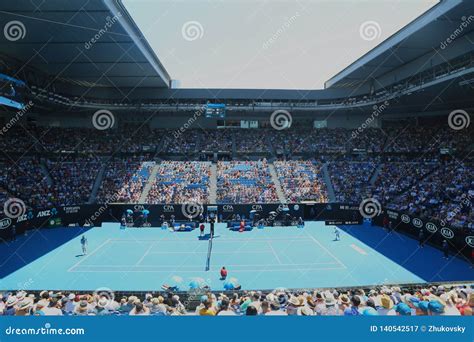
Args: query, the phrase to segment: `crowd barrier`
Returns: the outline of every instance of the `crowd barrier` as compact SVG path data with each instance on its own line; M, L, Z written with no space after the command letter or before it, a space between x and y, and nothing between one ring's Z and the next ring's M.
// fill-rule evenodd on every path
M7 239L14 234L21 234L30 229L46 227L66 227L71 225L82 226L99 226L104 222L120 222L125 212L130 212L134 222L146 222L152 226L161 226L162 219L169 220L173 217L177 221L200 220L200 213L204 216L213 215L220 222L229 221L238 218L249 220L255 218L264 219L267 225L272 225L272 222L283 221L288 217L295 218L301 217L305 220L356 220L362 222L362 218L357 208L344 204L224 204L213 205L209 204L202 205L189 203L183 204L102 204L69 206L39 210L28 210L17 217L0 216L0 238ZM148 211L145 219L142 215L144 209Z
M336 222L336 224L362 224L362 218L357 205L336 203L324 204L317 203L285 204L233 204L201 205L189 204L103 204L70 206L40 210L29 210L17 217L10 217L4 216L0 218L0 238L5 240L16 234L21 234L30 229L49 227L77 225L99 226L104 222L120 222L125 212L131 211L135 222L145 219L140 215L146 208L149 212L145 220L152 226L161 226L162 218L169 221L173 215L176 221L198 221L200 216L213 215L221 222L235 220L237 216L249 220L255 217L265 220L266 225L270 225L274 222L283 221L289 216L293 218L301 217L305 220ZM441 247L444 239L448 242L453 252L461 254L471 260L474 246L474 234L472 230L451 227L435 220L428 220L385 208L381 213L372 219L373 223L383 227L385 222L391 222L388 227L418 238L420 229L424 230L423 238L430 244Z
M425 242L442 249L443 240L447 240L450 250L453 254L459 254L464 256L473 263L474 233L472 230L465 228L455 228L450 226L445 223L437 221L418 217L401 212L389 209L383 209L380 215L373 218L373 223L379 226L394 230L398 232L402 232L416 239L423 239ZM420 230L424 233L420 235Z

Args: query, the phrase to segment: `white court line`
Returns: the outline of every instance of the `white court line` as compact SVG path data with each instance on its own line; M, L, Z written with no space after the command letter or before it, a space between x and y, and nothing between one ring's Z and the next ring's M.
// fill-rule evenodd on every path
M136 273L141 272L153 273L168 272L170 270L151 270L129 269L136 266L136 268L157 267L156 265L80 265L85 260L90 256L94 254L108 243L113 242L137 242L142 241L152 243L147 252L142 257L140 261L141 263L147 254L158 254L158 252L150 252L151 248L155 242L171 241L178 242L181 240L171 239L150 240L148 239L139 240L133 239L114 239L112 238L105 241L84 258L68 269L68 272L84 272L88 273L113 272L123 272L125 268L127 272L132 272ZM294 271L296 267L301 271L311 271L326 270L345 269L347 268L340 260L312 236L307 234L310 238L335 260L340 267L330 267L316 268L311 266L324 265L333 265L337 264L333 262L327 263L289 264L282 264L270 242L275 241L308 241L307 237L295 238L268 239L264 238L254 239L243 238L231 239L220 239L219 242L242 241L266 241L269 245L278 261L281 266L289 266L292 268L284 269L275 268L265 269L260 268L256 269L232 270L232 272L266 272L289 271ZM276 266L273 264L252 264L248 265L242 264L228 265L232 267L265 267ZM180 270L180 272L196 272L201 271L200 267L196 266L196 270ZM79 268L98 268L101 270L85 270L81 271L72 269ZM194 254L199 252L173 252L173 254ZM168 268L175 268L177 265L162 265L158 267ZM120 270L105 270L99 268L123 268ZM260 249L259 253L267 253L270 251L261 251ZM229 252L218 252L216 253L229 254ZM305 268L299 268L299 266L310 266ZM163 252L163 254L170 254L170 252ZM194 242L197 240L187 240ZM246 252L249 253L257 253L255 252Z
M216 242L221 242L244 241L251 241L249 242L256 241L307 241L307 238L303 237L299 238L292 237L272 238L222 238L220 237L215 239ZM157 240L147 239L118 239L112 238L110 242L141 242L139 241L148 242L160 242L167 241L188 243L191 242L197 242L197 239L161 239ZM203 241L205 240L200 240Z
M350 247L352 247L354 250L363 255L367 255L367 252L361 248L354 244L351 244Z
M215 254L239 254L243 253L254 254L271 253L273 251L269 250L259 250L257 251L243 251L245 252L239 251L232 251L226 252L228 251L222 252L212 252L213 256ZM176 251L169 252L163 251L158 251L156 252L151 252L147 253L150 255L157 254L206 254L207 256L207 251L198 252L194 252L182 251L184 252Z
M125 268L134 267L138 268L139 267L147 268L145 267L176 267L176 265L158 265L160 266L154 265L83 265L80 267L85 267L98 268L105 267L116 268L120 267ZM323 262L321 263L305 263L295 264L291 263L281 264L283 266L306 266L329 265L336 265L339 263L331 262ZM273 264L228 264L228 266L240 267L244 267L263 266L261 267L276 266ZM182 266L185 267L201 267L199 266Z
M270 240L269 242L268 240L267 243L272 251L273 253L273 254L277 260L280 265L283 265L278 255L275 250L271 244Z
M296 269L293 267L285 269L263 269L259 268L255 269L236 270L232 270L232 273L249 272L277 272L300 271L319 271L334 270L338 270L345 269L342 267L335 267L313 268L300 268ZM73 272L88 273L122 273L124 270L87 270L83 271L75 271ZM135 270L127 270L127 272L136 273L158 273L171 272L168 270ZM194 273L201 272L203 268L196 268L196 270L179 270L179 273ZM216 272L220 269L212 269L208 270L211 272Z
M136 262L135 266L139 266L140 264L144 259L150 252L155 243L152 243L140 259Z
M347 268L338 258L325 247L316 239L314 237L307 233L308 236L319 246L324 250L339 263L342 267Z
M88 254L83 258L82 258L75 264L68 269L67 272L71 272L71 270L75 267L76 267L80 264L85 260L95 253L109 242L112 239L108 239L105 241L91 252L92 253Z

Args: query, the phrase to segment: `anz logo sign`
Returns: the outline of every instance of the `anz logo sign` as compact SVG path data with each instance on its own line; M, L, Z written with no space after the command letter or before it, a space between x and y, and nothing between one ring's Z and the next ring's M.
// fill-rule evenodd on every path
M10 218L5 218L1 220L0 221L0 229L5 229L9 227L11 225L12 221Z
M441 229L441 233L445 238L450 239L452 239L454 237L454 233L451 229L444 227Z
M44 217L48 217L53 215L54 214L50 211L52 210L42 210L44 211L39 211L36 217L39 218Z

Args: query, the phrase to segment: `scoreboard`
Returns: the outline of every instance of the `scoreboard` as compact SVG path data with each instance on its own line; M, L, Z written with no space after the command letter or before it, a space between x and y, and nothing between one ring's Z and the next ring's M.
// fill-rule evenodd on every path
M222 103L220 104L208 103L206 106L205 114L206 118L216 118L221 119L225 118L226 109L226 105Z

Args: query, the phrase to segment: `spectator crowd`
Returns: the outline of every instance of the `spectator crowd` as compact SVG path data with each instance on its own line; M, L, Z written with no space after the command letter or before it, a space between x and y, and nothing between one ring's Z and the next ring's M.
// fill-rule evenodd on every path
M86 316L124 315L141 316L195 315L206 316L378 316L472 316L474 308L474 296L473 285L425 285L403 288L396 286L384 286L365 289L337 289L289 291L284 289L279 289L272 291L238 291L222 293L215 293L202 288L186 293L148 293L141 295L124 295L117 298L113 293L79 293L43 291L38 294L19 291L15 293L7 292L0 294L0 315L11 316L59 316L63 315Z
M211 162L190 162L164 161L159 164L156 178L148 195L146 202L154 204L165 203L197 203L204 204L209 203Z
M256 161L228 161L218 162L217 169L217 203L278 203L278 198L275 185L271 179L271 177L268 163L266 159Z
M56 206L111 202L137 203L143 195L148 203L177 203L188 202L209 203L211 180L211 164L194 161L199 158L199 152L225 152L230 161L218 161L217 166L217 203L274 203L279 201L278 181L286 201L293 202L304 201L358 203L365 198L374 197L387 207L419 216L444 221L455 227L474 227L472 199L474 195L473 160L468 151L473 145L473 127L457 131L443 125L412 125L388 128L367 128L363 130L300 127L282 130L269 128L253 129L189 129L179 134L169 129L152 129L145 125L128 124L127 126L101 131L94 128L66 128L29 125L16 125L1 135L0 148L5 154L0 159L0 199L21 198L29 207L45 209ZM159 163L157 176L148 194L143 194L154 162ZM278 180L272 180L269 163L263 156L273 158ZM333 191L334 197L328 195Z

